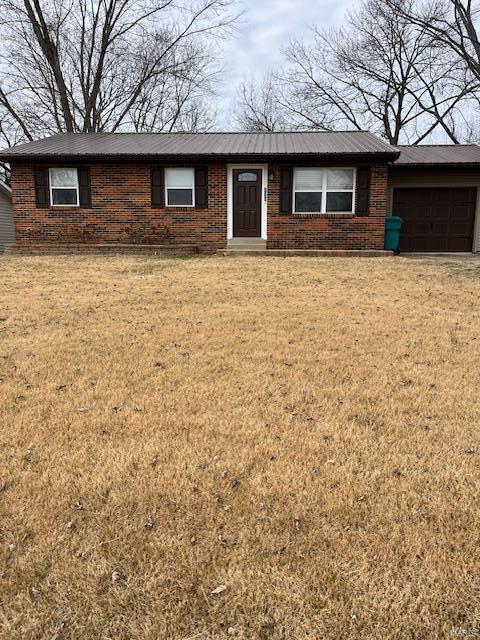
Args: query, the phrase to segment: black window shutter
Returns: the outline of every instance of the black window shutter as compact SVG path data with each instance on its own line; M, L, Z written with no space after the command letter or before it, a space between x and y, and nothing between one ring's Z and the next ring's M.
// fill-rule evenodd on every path
M155 166L151 168L151 206L154 207L161 208L165 206L164 177L164 172L163 167Z
M355 207L355 213L360 216L369 216L369 202L370 180L370 167L359 167L357 171L356 202Z
M195 207L198 208L203 209L208 207L208 167L204 166L199 166L195 168Z
M89 167L80 167L76 170L78 171L79 193L79 206L88 208L91 207L91 190L90 175L90 171Z
M279 199L279 213L292 213L293 205L293 171L292 167L281 167L280 172Z
M48 169L44 167L35 167L34 172L35 190L36 204L37 208L47 208L50 206L49 189Z

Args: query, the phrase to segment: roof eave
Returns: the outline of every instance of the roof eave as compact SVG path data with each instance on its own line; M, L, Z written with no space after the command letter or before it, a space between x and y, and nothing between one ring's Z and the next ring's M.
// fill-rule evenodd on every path
M400 156L399 152L384 151L379 152L306 152L288 153L282 152L274 153L270 152L264 153L237 153L183 154L86 154L77 155L69 154L16 154L0 153L0 161L11 163L18 162L48 162L55 161L76 162L87 161L91 162L120 161L141 161L146 162L179 160L183 161L192 160L207 160L218 159L223 161L248 159L256 160L273 158L282 159L318 159L327 160L332 158L353 159L366 161L371 160L393 162Z
M480 162L435 162L431 163L421 162L410 162L400 163L394 162L391 167L395 169L409 168L413 167L418 168L475 168L480 169Z

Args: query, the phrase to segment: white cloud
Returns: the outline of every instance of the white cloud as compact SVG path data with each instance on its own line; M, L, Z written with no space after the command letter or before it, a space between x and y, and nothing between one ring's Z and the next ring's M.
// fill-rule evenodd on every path
M309 28L314 24L327 27L340 24L347 10L358 4L360 0L293 0L243 0L241 5L247 11L239 35L225 46L224 55L226 71L226 80L221 92L220 101L219 126L223 128L228 127L234 108L235 92L243 77L251 73L261 75L280 66L282 62L281 48L287 44L289 40L309 36Z

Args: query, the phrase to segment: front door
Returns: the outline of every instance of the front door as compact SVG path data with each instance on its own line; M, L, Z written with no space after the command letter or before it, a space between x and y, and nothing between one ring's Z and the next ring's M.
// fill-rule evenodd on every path
M262 169L233 169L233 233L234 237L261 237L261 215L262 193Z

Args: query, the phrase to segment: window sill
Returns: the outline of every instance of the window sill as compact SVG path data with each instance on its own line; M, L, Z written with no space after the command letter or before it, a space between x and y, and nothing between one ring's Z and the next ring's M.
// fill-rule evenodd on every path
M206 209L204 208L200 208L193 205L166 205L162 207L151 207L154 209L159 210L163 210L169 212L188 212L201 211Z
M86 208L79 205L60 205L56 204L58 205L50 205L49 208L53 210L61 210L66 209L68 210Z

